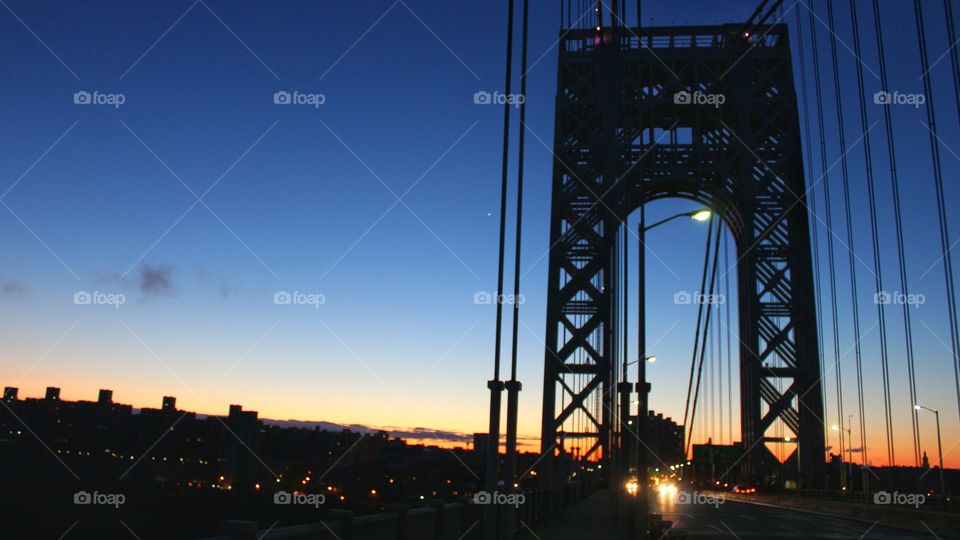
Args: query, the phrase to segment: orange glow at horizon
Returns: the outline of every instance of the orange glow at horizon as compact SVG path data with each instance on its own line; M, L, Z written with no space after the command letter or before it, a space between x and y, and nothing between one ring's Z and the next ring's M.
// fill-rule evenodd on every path
M260 418L278 421L327 422L349 428L353 425L360 425L373 430L382 429L387 432L412 430L426 423L431 431L448 432L457 436L457 440L449 439L395 435L410 445L436 446L445 449L473 449L472 434L486 432L485 406L468 425L460 411L448 410L432 419L426 419L413 412L405 417L391 416L374 417L368 413L377 408L361 409L353 406L350 411L358 417L346 417L342 408L332 409L330 414L310 412L311 407L293 406L293 402L284 402L283 396L243 393L248 399L232 400L224 392L197 397L185 393L157 391L145 380L103 383L82 375L51 377L47 374L42 377L49 382L20 381L8 376L6 386L18 386L20 399L43 397L46 386L61 387L61 399L68 401L95 401L100 388L114 389L114 402L128 404L136 408L160 408L163 395L171 395L177 398L177 408L205 415L227 415L230 404L241 404L245 410L257 410ZM873 430L867 440L867 462L875 467L887 466L886 440L881 430ZM522 423L517 447L520 452L539 453L539 444L539 424L529 420ZM921 426L921 452L925 451L931 468L939 465L936 446L936 433L932 420ZM914 467L911 434L900 430L895 441L896 466ZM845 432L843 459L856 464L863 464L859 434L854 430L852 460L849 441ZM945 465L950 469L960 468L960 444L955 447L945 442L943 449ZM823 455L838 454L839 441L836 432L830 432L827 438L828 451ZM793 452L795 442L780 444L782 452L772 449L775 456L783 460ZM949 426L943 426L943 441L960 440ZM705 444L708 438L695 433L694 444ZM501 433L500 450L504 451L504 441ZM729 436L722 442L729 445ZM714 444L722 444L719 440L714 439Z

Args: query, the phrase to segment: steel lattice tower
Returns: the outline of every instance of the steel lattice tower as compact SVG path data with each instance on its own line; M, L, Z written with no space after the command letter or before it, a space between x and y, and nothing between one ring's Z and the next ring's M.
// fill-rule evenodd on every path
M579 439L585 457L609 456L615 442L617 361L615 334L617 234L627 216L640 205L663 197L683 197L709 206L729 227L737 245L740 345L741 428L748 473L756 475L758 465L772 458L765 445L774 426L784 426L798 444L801 474L807 486L822 482L824 438L810 242L798 118L787 27L775 24L755 36L741 34L736 26L644 28L639 38L635 29L570 30L561 39L556 107L549 266L542 432L542 451L552 456ZM723 96L724 104L701 103L711 96ZM579 410L580 429L571 421Z

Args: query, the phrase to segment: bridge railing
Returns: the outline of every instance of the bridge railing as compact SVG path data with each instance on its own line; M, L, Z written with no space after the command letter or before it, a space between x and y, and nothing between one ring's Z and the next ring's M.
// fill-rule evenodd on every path
M254 521L229 520L222 525L222 534L202 540L254 540L269 534L269 539L305 540L475 540L480 538L485 506L470 501L450 502L434 501L427 507L410 507L399 504L388 507L389 511L372 515L355 516L352 511L340 510L331 511L329 519L306 524L263 529ZM598 487L599 479L596 475L582 474L566 483L552 487L521 490L523 502L517 505L514 514L514 529L519 530L548 516L568 505L583 499Z
M604 30L602 36L593 29L578 29L565 31L561 37L561 47L568 52L591 51L601 43L608 43L615 37L621 40L630 49L653 49L657 50L678 49L705 49L725 47L732 43L744 43L751 48L781 47L785 43L784 36L785 28L781 25L763 27L754 35L743 36L738 33L739 25L728 25L727 27L707 26L681 26L665 28L649 27L641 30L622 28Z

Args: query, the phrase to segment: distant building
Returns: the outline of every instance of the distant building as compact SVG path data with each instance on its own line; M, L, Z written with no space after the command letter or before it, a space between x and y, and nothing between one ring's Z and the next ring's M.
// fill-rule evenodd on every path
M488 433L474 433L473 438L473 451L480 453L484 453L487 451L487 447L489 443L490 437Z

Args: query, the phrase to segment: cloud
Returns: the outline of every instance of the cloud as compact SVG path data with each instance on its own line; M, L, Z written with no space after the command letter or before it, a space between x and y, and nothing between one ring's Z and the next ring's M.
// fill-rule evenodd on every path
M261 298L267 292L263 291L257 291L246 286L235 282L226 275L221 273L202 270L197 273L199 281L205 288L210 289L219 301L226 302L236 299L255 299L259 294Z
M174 270L173 265L167 264L154 265L144 264L139 269L140 274L139 277L138 288L141 293L145 295L160 296L172 296L176 289L172 277Z
M473 443L473 434L423 427L372 427L360 424L339 424L331 422L321 421L274 420L263 418L263 423L285 427L294 427L311 429L316 428L329 431L338 431L342 429L347 429L354 432L371 434L383 430L393 437L401 438L410 442L424 441L433 442L442 441L455 444ZM518 436L518 441L521 446L528 446L535 448L539 443L539 438L534 436Z
M5 300L20 297L26 293L26 287L21 282L13 280L2 280L0 283L0 299Z
M407 428L401 428L392 427L383 429L389 432L391 436L398 437L409 440L439 440L451 442L471 442L474 435L421 427Z

